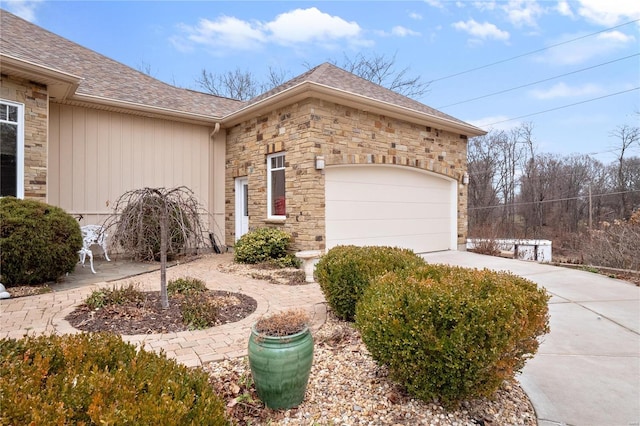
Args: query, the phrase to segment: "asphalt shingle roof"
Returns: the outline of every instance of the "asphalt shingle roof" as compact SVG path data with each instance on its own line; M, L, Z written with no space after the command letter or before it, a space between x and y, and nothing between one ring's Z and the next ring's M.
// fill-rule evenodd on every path
M170 109L190 114L198 114L218 119L300 84L309 82L389 104L402 107L468 127L467 123L357 76L329 63L324 63L247 102L230 99L172 86L28 22L0 8L0 53L83 78L75 93L151 107Z
M4 10L0 10L0 52L39 65L77 76L83 79L75 93L150 106L215 117L221 117L241 107L244 103L239 101L171 86L123 64L77 44L26 21Z
M305 82L311 82L326 86L346 92L362 96L379 101L406 108L429 115L445 119L457 123L468 126L468 124L458 119L384 87L371 82L354 74L340 68L330 63L323 63L271 90L257 97L250 100L249 105L292 87Z

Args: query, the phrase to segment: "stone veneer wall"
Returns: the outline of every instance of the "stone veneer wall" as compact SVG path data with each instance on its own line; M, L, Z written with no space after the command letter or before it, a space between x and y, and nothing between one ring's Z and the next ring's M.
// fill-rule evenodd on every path
M47 87L27 80L9 77L2 74L0 84L0 98L24 104L24 192L25 198L47 201L47 160L48 138L47 134L48 128L48 91Z
M324 172L314 168L315 156L324 155L326 166L354 164L389 164L426 170L447 176L461 182L463 174L466 170L467 140L465 136L378 115L316 99L308 99L245 122L227 130L225 218L226 243L231 246L235 240L235 209L234 178L248 175L249 195L249 230L264 226L280 227L293 235L295 250L325 249L325 223ZM283 222L267 221L266 155L282 151L286 152L285 165L287 219ZM458 183L458 246L465 246L467 233L467 187Z

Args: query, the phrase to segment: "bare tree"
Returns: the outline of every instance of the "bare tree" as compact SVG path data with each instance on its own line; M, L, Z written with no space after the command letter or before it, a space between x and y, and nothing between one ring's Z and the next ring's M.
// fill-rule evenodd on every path
M352 58L345 55L342 63L338 65L338 61L330 60L330 62L365 79L388 88L396 92L409 97L418 97L424 95L428 88L428 83L422 82L420 76L409 76L409 68L396 69L396 54L389 58L382 54L374 54L370 56L359 54ZM290 76L288 71L269 67L265 81L258 80L250 71L243 71L238 68L233 71L228 71L218 75L204 69L196 80L198 87L211 94L241 100L248 100L285 82ZM309 63L303 63L308 68L313 68Z
M491 131L486 135L469 139L467 170L469 174L468 198L469 218L469 229L476 237L490 237L493 232L489 228L493 227L495 220L494 208L498 203L498 191L496 186L497 166L498 156L496 150L496 140L502 137L502 132Z
M159 188L146 188L129 191L120 196L114 205L114 213L106 220L105 227L112 236L111 244L119 245L128 254L139 260L155 260L159 254L161 265L161 303L163 308L169 308L166 277L167 254L183 252L188 248L206 247L204 227L200 218L204 212L192 191L183 186L171 189Z
M617 190L619 193L619 213L621 217L625 219L630 217L631 211L628 201L627 191L629 190L628 183L627 169L625 167L625 156L632 148L636 146L640 147L640 128L626 125L620 125L610 135L618 139L618 154L617 161L618 165L616 178Z
M207 92L217 96L225 97L240 100L248 100L254 97L258 94L258 90L259 84L251 72L247 71L243 71L237 68L233 71L229 71L219 74L214 74L202 68L201 74L196 82L199 86Z
M395 67L396 63L396 53L390 59L383 54L373 54L369 57L359 53L354 57L344 56L343 61L340 66L346 70L356 75L374 83L385 87L393 91L408 97L419 97L425 94L428 90L429 84L422 81L420 76L409 76L409 70L408 66L398 71ZM331 62L338 66L336 61Z

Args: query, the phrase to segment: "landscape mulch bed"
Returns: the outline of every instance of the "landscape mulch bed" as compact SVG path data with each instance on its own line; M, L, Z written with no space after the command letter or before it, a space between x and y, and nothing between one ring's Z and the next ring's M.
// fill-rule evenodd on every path
M169 308L161 308L160 292L143 292L144 300L140 302L131 302L119 305L110 305L94 310L83 303L64 318L74 327L80 330L90 332L102 332L106 331L124 335L180 332L190 330L189 326L183 322L183 317L181 311L181 304L185 301L184 297L180 295L169 297ZM224 291L215 291L209 290L196 297L207 297L218 306L217 321L211 326L217 326L241 320L255 311L258 303L252 298L243 294Z

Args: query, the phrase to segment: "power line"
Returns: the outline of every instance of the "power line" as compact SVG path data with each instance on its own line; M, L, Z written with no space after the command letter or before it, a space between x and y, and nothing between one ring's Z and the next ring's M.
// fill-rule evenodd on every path
M487 68L504 63L530 55L573 42L606 32L631 24L635 23L640 21L640 19L636 19L631 21L611 27L592 33L542 48L505 59L488 64L476 67L450 75L428 81L428 84L459 76L475 71Z
M498 208L502 208L510 206L523 206L527 205L548 203L552 202L567 201L582 199L588 198L588 195L580 195L582 196L554 199L537 201L527 202L519 202L513 203L479 207L469 207L468 210L480 210ZM640 192L640 190L630 190L626 191L622 191L606 193L596 194L592 194L591 197L593 198L606 196Z
M443 106L437 107L435 108L440 109L447 108L453 106L478 100L497 95L520 89L542 83L570 75L589 70L638 56L640 56L640 52L632 55L591 66L570 72L554 76L544 79L507 89L477 97L457 102Z
M630 92L636 90L640 89L640 86L602 96L585 100L583 101L573 103L537 112L524 115L503 120L487 124L482 125L482 127L489 127L494 125L516 120L541 114L554 111L571 107L611 97Z

